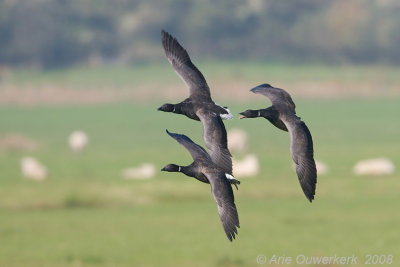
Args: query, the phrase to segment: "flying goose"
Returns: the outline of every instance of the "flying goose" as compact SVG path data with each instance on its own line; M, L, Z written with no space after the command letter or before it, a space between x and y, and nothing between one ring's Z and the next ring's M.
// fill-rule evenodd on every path
M231 182L236 180L233 176L227 173L221 168L215 164L207 152L200 146L194 143L191 139L184 135L174 133L170 133L167 129L167 133L179 143L185 147L190 153L194 161L189 166L179 166L175 164L169 164L162 168L161 171L174 172L181 172L188 176L193 177L205 183L210 183L212 194L217 204L218 212L225 232L229 240L235 239L235 234L237 234L237 228L240 228L238 215L234 199L232 188L230 184Z
M296 171L300 184L305 195L311 203L314 198L317 179L317 174L315 162L313 156L313 143L311 133L306 125L296 114L295 109L295 105L290 95L282 89L276 88L268 84L262 84L250 90L251 92L264 95L270 99L272 106L264 109L256 110L247 110L241 113L240 119L249 118L263 117L269 120L276 127L284 131L288 131L290 136L290 149L294 163L295 163Z
M234 117L227 108L215 104L211 98L210 90L204 77L192 62L186 50L179 44L177 40L168 33L163 30L161 34L163 47L168 60L171 64L176 72L184 82L189 89L190 96L180 103L176 104L170 104L168 103L161 106L158 110L166 112L171 112L185 115L190 118L196 120L200 120L196 114L197 110L202 107L219 115L224 119L231 119Z
M222 119L230 119L233 117L229 110L218 105L212 101L209 88L202 74L191 61L188 54L184 48L180 45L176 39L166 32L162 30L162 43L167 57L176 72L182 79L190 90L190 96L182 102L178 104L165 104L157 110L182 114L192 119L201 121L203 128L203 137L210 156L215 164L222 168L227 173L232 175L232 162L231 155L228 148L227 141L227 133Z

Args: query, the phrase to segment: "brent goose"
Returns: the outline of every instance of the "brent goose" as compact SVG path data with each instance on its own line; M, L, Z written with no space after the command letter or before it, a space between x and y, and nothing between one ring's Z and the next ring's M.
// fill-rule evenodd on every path
M269 120L274 125L281 130L288 131L290 135L290 149L296 168L296 172L303 191L307 198L311 203L314 198L316 185L317 181L317 174L315 162L313 156L313 144L312 137L308 128L304 122L297 116L295 110L295 105L288 93L282 89L276 88L268 84L262 84L250 90L254 93L262 94L270 99L272 106L265 109L255 110L247 110L241 113L240 119L249 118L263 117Z
M162 43L166 54L169 61L172 65L174 69L186 84L190 92L190 96L182 102L178 104L165 104L157 110L176 113L183 114L192 119L201 121L203 126L203 137L210 156L215 164L224 170L227 174L232 174L232 159L227 144L227 133L222 119L230 119L233 117L229 110L218 105L213 102L210 95L210 90L202 74L194 65L191 61L188 54L178 41L165 31L162 31Z
M210 90L205 79L202 74L191 61L191 60L186 50L179 44L177 40L168 33L162 30L162 44L169 62L171 63L175 71L181 78L189 89L190 96L180 103L176 104L163 104L158 110L166 112L171 112L185 115L190 118L196 120L200 120L196 113L200 106L219 115L224 119L231 119L234 117L226 107L222 107L214 103L212 99L211 100Z
M212 161L212 160L208 153L200 146L194 143L191 139L184 135L174 133L170 133L167 129L167 133L179 143L185 147L190 153L194 161L189 166L179 166L175 164L169 164L162 168L161 171L174 172L181 172L188 176L193 177L205 183L210 183L213 196L217 204L218 212L225 232L229 240L235 239L235 234L237 234L237 227L240 228L238 215L235 203L234 202L234 197L231 185L232 181L237 181L234 177L227 173Z

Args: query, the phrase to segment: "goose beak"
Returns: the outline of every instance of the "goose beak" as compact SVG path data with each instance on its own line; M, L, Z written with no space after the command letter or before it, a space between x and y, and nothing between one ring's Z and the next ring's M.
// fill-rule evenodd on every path
M241 116L238 118L241 119L248 118L244 115L243 114L243 113L239 113Z
M165 167L160 170L162 171L166 171L165 168Z
M161 111L161 107L160 107L156 110Z

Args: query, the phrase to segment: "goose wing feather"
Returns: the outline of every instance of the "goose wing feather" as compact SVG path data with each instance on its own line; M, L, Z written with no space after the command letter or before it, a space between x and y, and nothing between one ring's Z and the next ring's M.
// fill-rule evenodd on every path
M180 45L178 41L163 29L162 34L162 42L164 50L169 62L171 63L175 71L185 83L189 89L191 98L196 98L211 99L210 90L204 77L202 74L192 62L186 50Z
M225 175L225 173L221 172L210 172L205 174L210 182L211 186L211 191L214 198L217 204L218 211L222 225L227 236L230 241L234 240L237 233L237 228L240 228L238 214L234 199L233 191L231 186Z
M275 107L279 110L279 109L286 108L295 113L295 109L296 107L289 93L282 89L273 87L266 87L262 85L260 85L250 90L254 93L263 95L267 97Z
M304 122L300 120L297 116L293 115L297 119L292 119L290 123L283 121L289 130L290 138L290 148L293 160L295 164L296 172L301 186L303 191L307 198L310 202L314 199L315 191L317 180L317 172L315 163L314 158L313 143L311 134L308 128Z
M218 114L201 109L196 113L202 123L203 131L203 138L211 158L214 163L225 172L232 175L232 157L228 147L227 132L223 122L221 118Z
M185 135L182 134L172 133L167 130L166 131L168 135L169 135L182 145L188 150L192 157L194 161L199 160L210 160L211 162L211 159L207 152L200 146L194 143L190 138Z

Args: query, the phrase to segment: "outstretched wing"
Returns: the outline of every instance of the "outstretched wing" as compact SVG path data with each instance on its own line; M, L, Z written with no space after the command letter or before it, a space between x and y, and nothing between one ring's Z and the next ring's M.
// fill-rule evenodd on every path
M200 98L211 99L210 90L207 84L205 79L202 74L191 61L189 56L186 50L179 44L177 40L168 33L163 30L161 36L162 34L162 43L167 57L169 61L172 65L175 71L181 78L186 84L190 91L190 96L196 98L196 97Z
M227 138L227 134L226 129L222 120L219 114L215 114L212 112L206 111L203 109L201 109L196 113L202 123L203 129L203 138L211 158L214 163L225 172L232 175L232 161L231 154L228 148Z
M296 115L296 120L290 120L290 123L284 121L289 131L290 137L290 148L293 159L295 163L296 171L300 184L304 193L310 202L314 199L315 191L317 180L317 172L315 162L313 156L314 156L313 147L313 143L311 134L308 128L303 121L301 121Z
M217 204L218 212L224 229L227 236L230 241L235 238L235 233L237 236L237 228L240 228L239 221L238 213L234 201L234 197L232 187L222 171L218 173L204 173L210 182L211 186L211 191L215 200Z
M200 146L196 144L189 138L185 135L174 133L172 133L167 130L166 131L167 133L179 143L185 147L188 150L192 157L194 161L198 160L199 159L203 159L201 160L207 159L211 160L207 152Z
M250 90L254 93L260 94L265 96L269 98L271 102L277 109L281 109L282 107L286 107L295 114L295 107L296 107L290 95L285 90L278 88L273 87L268 84L263 84L261 85L256 87Z

